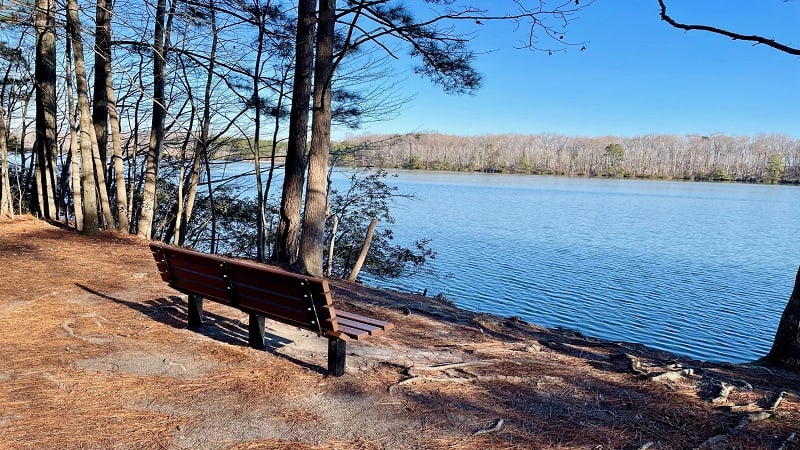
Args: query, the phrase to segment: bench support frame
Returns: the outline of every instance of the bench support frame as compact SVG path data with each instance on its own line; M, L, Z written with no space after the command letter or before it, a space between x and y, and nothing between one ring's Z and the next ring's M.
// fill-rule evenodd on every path
M250 313L248 323L248 334L249 346L256 349L263 350L265 347L265 320L263 316Z
M346 341L338 338L328 338L328 370L330 374L337 377L343 375L345 371L346 351Z
M203 326L203 298L195 294L188 294L188 312L187 310L188 318L188 329L196 329Z
M345 373L346 363L346 348L347 342L341 338L328 337L328 371L330 375L338 377ZM262 350L265 348L265 317L256 314L250 313L248 323L248 343L251 348ZM195 294L188 294L188 329L197 329L203 326L203 298Z

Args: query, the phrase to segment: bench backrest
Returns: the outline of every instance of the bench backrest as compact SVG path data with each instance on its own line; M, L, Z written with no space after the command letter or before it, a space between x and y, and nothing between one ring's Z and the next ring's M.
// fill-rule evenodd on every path
M263 316L309 330L329 335L340 334L327 280L304 276L271 268L257 263L236 260L152 242L150 247L163 280L179 292L196 295L241 309L246 312Z

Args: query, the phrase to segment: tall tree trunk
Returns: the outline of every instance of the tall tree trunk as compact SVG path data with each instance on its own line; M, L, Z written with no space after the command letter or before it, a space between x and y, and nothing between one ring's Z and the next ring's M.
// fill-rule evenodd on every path
M84 228L84 220L82 202L80 166L79 160L81 155L80 154L78 135L78 126L72 113L74 108L70 107L70 142L71 164L70 170L71 172L71 182L70 182L72 194L76 228L79 232L83 232Z
M106 161L107 147L107 116L111 131L113 154L113 168L118 228L126 233L130 231L129 214L125 181L123 154L120 132L120 127L111 71L111 20L113 3L104 0L98 0L96 11L96 43L95 76L93 118L99 154L102 161Z
M66 58L66 80L68 119L70 135L70 187L72 194L73 206L73 210L75 218L75 227L79 232L83 232L84 228L84 222L81 189L80 164L80 153L78 135L77 111L74 104L74 93L72 69L72 65L71 38L67 35L65 48Z
M80 29L77 0L67 0L67 31L72 41L73 55L75 63L75 76L78 101L78 108L80 116L80 142L82 170L81 181L84 217L84 223L83 234L92 235L99 234L99 228L97 197L94 170L92 136L93 129L91 121L86 73L82 39Z
M13 210L11 202L11 196L10 191L11 187L8 166L7 131L5 119L5 114L2 105L0 105L0 215L13 217Z
M333 50L336 0L320 0L316 46L311 146L308 164L308 179L302 229L302 235L298 262L302 272L321 277L323 273L324 236L328 196L327 172L330 149L331 115L331 86L333 67Z
M112 3L107 0L97 0L96 5L95 40L95 85L94 83L92 117L96 136L99 155L103 161L107 161L108 121L108 112L107 81L110 76L111 34L110 24Z
M793 291L782 315L771 350L760 362L775 364L796 371L800 371L800 267L797 273Z
M27 141L26 137L28 133L30 122L24 119L29 116L27 115L33 95L30 95L25 98L20 116L22 120L19 144L20 169L17 173L17 186L19 191L18 202L18 211L23 212L22 208L23 198L22 191L27 189L30 185L30 181L32 173L32 168L29 162L26 170L26 161L25 150ZM33 90L34 92L39 88L34 86ZM20 176L20 172L22 172L22 180L19 180ZM36 159L31 156L31 160Z
M191 173L185 189L186 197L181 213L178 241L179 245L184 245L189 222L192 216L197 190L199 184L201 159L207 160L206 156L208 151L211 116L211 98L214 76L217 46L219 38L218 34L214 1L209 2L210 19L212 31L212 38L203 102L203 115L200 135L196 142Z
M252 79L253 85L254 127L255 127L253 140L254 152L254 163L258 212L256 219L256 255L258 263L266 261L266 232L265 201L261 170L260 140L261 124L261 109L262 105L259 88L259 81L261 73L261 61L263 54L263 44L265 31L264 18L259 2L256 0L254 11L255 12L254 19L256 20L258 28L258 40Z
M56 135L56 66L55 4L55 0L36 0L36 16L35 20L36 36L36 60L35 69L36 91L36 140L34 145L36 162L34 179L36 195L31 197L35 203L31 209L48 220L58 220L58 213L55 202L56 194L55 164L57 142Z
M295 69L289 127L289 134L279 222L274 255L277 263L294 264L298 256L300 237L302 194L305 180L308 121L314 63L314 37L315 19L314 15L316 0L298 0L298 19L296 39Z
M168 34L165 28L166 0L158 0L156 10L153 50L153 75L154 81L153 108L150 140L146 160L146 171L141 213L138 225L138 236L145 239L151 239L152 235L154 215L156 206L156 185L158 177L158 167L164 138L165 118L166 114L165 107L165 55L167 38Z
M358 257L348 277L348 281L355 281L366 259L374 234L375 229L378 223L378 218L373 218L369 224L365 239Z
M113 157L114 181L116 197L117 220L119 229L126 233L130 233L130 224L126 185L125 180L124 158L121 139L121 133L115 95L114 96L112 79L108 76L107 81L107 87L109 106L109 114L112 137Z

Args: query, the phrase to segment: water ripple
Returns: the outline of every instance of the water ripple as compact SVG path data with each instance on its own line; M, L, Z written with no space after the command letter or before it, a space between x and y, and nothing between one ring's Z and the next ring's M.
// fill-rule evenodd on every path
M800 220L800 199L795 188L751 185L672 183L607 180L568 180L548 177L454 176L444 185L426 181L424 174L402 173L398 187L419 193L412 208L396 210L395 237L408 236L408 242L420 237L430 238L438 254L434 268L451 276L416 276L391 282L387 286L416 292L426 288L432 294L443 293L462 308L518 317L544 326L573 328L585 334L618 341L634 341L698 359L739 362L753 360L767 352L791 288L798 262L790 250L800 248L800 239L793 228Z

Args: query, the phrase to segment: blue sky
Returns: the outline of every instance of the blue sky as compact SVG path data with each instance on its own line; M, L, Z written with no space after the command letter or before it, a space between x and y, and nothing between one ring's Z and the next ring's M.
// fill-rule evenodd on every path
M411 72L409 59L397 61L397 67L405 70L397 81L414 96L394 120L367 124L358 132L334 130L334 140L350 134L428 132L467 135L506 133L528 134L551 133L573 136L632 136L650 134L707 134L753 135L772 132L800 137L800 58L767 47L699 31L686 32L673 28L659 19L658 0L597 0L569 26L569 37L574 41L586 41L587 50L552 54L514 49L515 43L525 36L511 34L507 25L483 24L471 44L480 54L475 66L484 75L483 87L473 95L452 96ZM766 0L668 0L669 13L683 23L703 23L727 28L745 34L761 34L800 47L800 1Z

